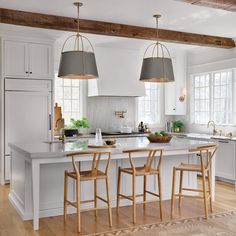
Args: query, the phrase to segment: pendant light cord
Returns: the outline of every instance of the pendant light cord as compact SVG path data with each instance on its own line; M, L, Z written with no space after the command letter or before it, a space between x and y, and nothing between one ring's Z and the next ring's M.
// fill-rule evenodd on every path
M80 4L78 4L77 7L77 15L78 13L77 22L77 33L79 37L80 23L79 17L80 9Z
M157 34L156 32L157 39L157 43L158 45L159 33L159 21L157 16L156 18L156 22Z

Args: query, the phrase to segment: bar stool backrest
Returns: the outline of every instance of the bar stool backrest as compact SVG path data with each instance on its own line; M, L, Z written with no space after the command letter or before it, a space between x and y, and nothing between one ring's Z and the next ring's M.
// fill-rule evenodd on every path
M202 168L208 169L211 164L213 158L218 147L218 145L216 144L212 144L204 146L199 146L195 148L189 150L189 152L199 152L198 155L200 159Z
M123 151L123 153L128 153L129 155L129 159L131 167L132 167L133 171L135 171L135 166L134 162L132 158L132 154L135 153L145 152L148 153L148 154L145 166L145 172L149 172L151 171L154 159L159 156L159 160L156 169L157 170L159 171L161 166L163 155L163 150L158 148L145 148L141 149L137 149L127 150Z
M85 152L76 152L68 154L67 153L67 157L71 157L72 158L72 162L74 170L78 178L80 175L80 171L76 163L75 158L75 157L80 156L90 155L93 156L91 168L91 171L93 175L96 175L98 170L99 170L100 160L101 162L101 157L104 156L102 159L102 160L106 161L105 173L107 176L108 172L109 166L110 165L111 153L110 151L89 151Z

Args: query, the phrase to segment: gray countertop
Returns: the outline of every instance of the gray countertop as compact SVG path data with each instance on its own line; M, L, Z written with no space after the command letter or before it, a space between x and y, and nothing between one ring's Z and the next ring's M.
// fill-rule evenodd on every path
M236 141L236 137L229 137L216 135L214 136L210 134L200 133L192 133L183 132L179 133L169 133L175 136L180 136L190 138L205 140L215 139L218 140L229 140Z
M31 159L36 158L42 158L63 157L69 153L77 151L89 151L97 149L88 149L88 144L94 144L94 138L81 138L76 141L71 141L63 143L57 141L53 142L26 143L10 143L9 145L11 149L19 152ZM117 138L117 147L108 149L114 154L122 154L123 151L129 149L135 149L149 147L157 147L161 148L165 151L170 151L187 150L201 145L205 145L209 144L209 141L202 141L187 139L180 139L173 137L170 143L160 143L158 144L154 143L150 143L146 137L131 137L129 138ZM107 150L106 148L102 150Z

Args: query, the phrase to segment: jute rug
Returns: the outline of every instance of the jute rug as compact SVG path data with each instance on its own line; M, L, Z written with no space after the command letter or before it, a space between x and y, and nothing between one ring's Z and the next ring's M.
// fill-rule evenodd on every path
M232 211L228 212L215 214L210 216L208 220L204 219L204 217L200 217L173 221L169 221L161 223L157 223L145 225L112 231L98 234L92 234L98 236L236 236L236 211Z

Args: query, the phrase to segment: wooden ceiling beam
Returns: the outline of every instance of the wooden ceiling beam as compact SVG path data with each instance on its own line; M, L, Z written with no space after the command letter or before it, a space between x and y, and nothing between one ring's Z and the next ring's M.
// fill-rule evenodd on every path
M203 6L208 7L220 9L229 11L236 12L236 1L234 0L175 0L177 1L186 2L195 5Z
M76 32L77 30L77 20L73 18L51 15L41 14L37 13L6 9L0 8L0 23L4 23L9 24L26 26L39 28L50 29L65 31ZM121 24L106 22L90 20L80 19L80 32L87 33L102 35L122 37L141 39L150 40L156 40L156 28L151 28ZM231 48L235 47L235 43L233 39L229 38L214 36L205 35L190 33L174 31L171 30L159 29L159 37L160 41L175 43L204 46L224 48Z

